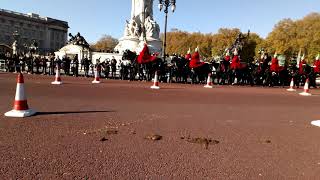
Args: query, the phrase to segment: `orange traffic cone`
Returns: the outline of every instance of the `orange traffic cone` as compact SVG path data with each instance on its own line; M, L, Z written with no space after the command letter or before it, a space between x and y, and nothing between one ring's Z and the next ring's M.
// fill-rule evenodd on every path
M10 111L5 113L5 116L10 117L28 117L34 115L36 112L32 110L28 107L26 95L24 89L24 79L22 74L20 73L19 72L17 80L17 84L15 98L13 110Z
M297 90L295 89L294 88L294 80L292 77L290 84L290 88L286 90L292 92Z
M56 70L55 81L54 81L50 83L56 85L61 85L62 83L60 75L60 70L57 66Z
M97 84L101 83L100 80L100 79L97 68L95 68L95 72L94 73L95 77L93 81L92 82L93 84Z
M309 90L309 79L307 79L304 86L304 92L299 93L300 95L305 96L311 96L312 95Z
M211 73L208 74L207 83L204 87L205 88L213 88L213 85L211 77Z
M153 89L160 89L159 84L158 78L158 74L156 70L155 74L153 87L152 85L150 88Z

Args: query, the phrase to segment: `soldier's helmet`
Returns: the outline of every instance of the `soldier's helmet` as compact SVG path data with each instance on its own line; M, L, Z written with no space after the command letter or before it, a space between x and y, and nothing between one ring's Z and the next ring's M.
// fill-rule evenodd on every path
M229 49L226 49L226 54L224 55L229 56L230 56L230 52Z
M195 50L195 52L198 52L199 51L199 47L197 46Z
M236 57L238 55L238 51L236 47L233 53Z

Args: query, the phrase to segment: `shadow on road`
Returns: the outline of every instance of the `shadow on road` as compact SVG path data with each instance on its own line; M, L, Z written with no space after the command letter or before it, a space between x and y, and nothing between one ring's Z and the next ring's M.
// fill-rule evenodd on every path
M68 111L52 112L37 112L36 116L37 115L59 115L74 114L80 114L95 113L101 113L116 112L114 111L110 110L112 111Z

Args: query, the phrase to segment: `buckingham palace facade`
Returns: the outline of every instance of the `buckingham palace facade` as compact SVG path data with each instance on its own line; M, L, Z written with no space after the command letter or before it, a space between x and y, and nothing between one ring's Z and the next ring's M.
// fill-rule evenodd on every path
M55 19L47 17L42 17L37 14L31 13L25 14L2 9L0 9L0 44L11 46L14 41L13 33L16 31L18 32L18 43L21 49L30 44L34 40L38 43L39 52L44 53L53 52L59 49L64 46L67 41L68 27L69 29L68 22Z

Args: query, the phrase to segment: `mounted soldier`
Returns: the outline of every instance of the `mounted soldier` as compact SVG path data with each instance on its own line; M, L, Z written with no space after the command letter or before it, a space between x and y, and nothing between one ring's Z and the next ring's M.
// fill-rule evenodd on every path
M232 84L237 84L238 82L239 71L241 67L240 57L239 56L238 51L236 48L233 53L234 57L233 55L232 61L230 65L231 77L230 79Z
M191 70L191 74L190 76L192 80L192 83L196 82L198 77L198 82L204 82L208 75L208 73L212 73L212 71L211 64L204 62L203 63L200 59L199 48L197 47L191 57L190 64L189 62L189 67ZM186 56L188 56L187 54Z
M305 73L306 69L307 63L305 59L305 55L304 54L301 58L300 62L299 63L299 74L301 75L305 75L306 71Z
M275 53L271 61L272 62L269 62L270 65L269 70L266 81L269 86L273 86L278 84L279 80L279 64L278 55L276 51Z
M279 73L279 61L277 57L278 55L276 51L274 55L274 56L271 61L270 70L271 73Z
M320 54L318 54L314 62L314 72L316 75L320 75Z
M222 85L226 83L224 82L229 78L229 74L230 64L231 58L229 49L226 49L225 51L225 55L224 57L219 59L219 62L215 62L213 65L216 69L216 76L218 80L218 83Z

